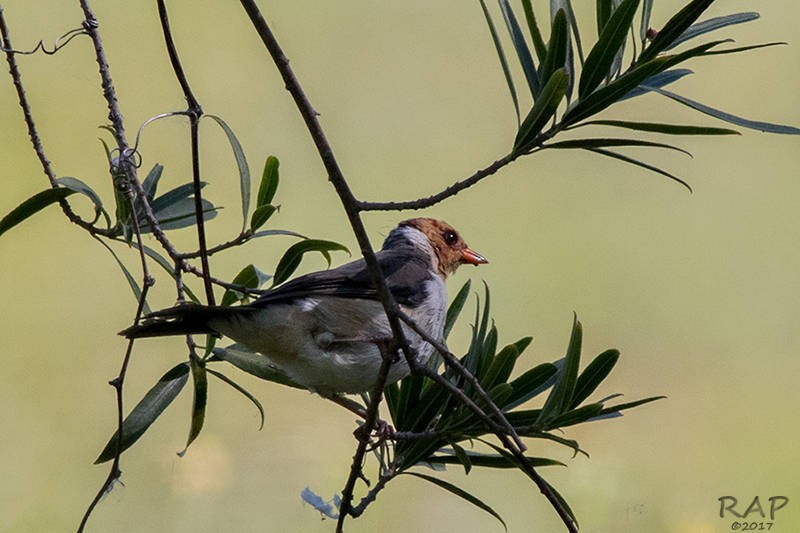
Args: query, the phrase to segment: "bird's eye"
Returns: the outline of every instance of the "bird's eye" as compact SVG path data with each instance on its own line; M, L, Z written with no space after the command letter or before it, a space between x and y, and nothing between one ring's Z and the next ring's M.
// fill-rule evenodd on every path
M450 230L443 232L443 237L446 243L446 244L451 245L455 244L458 240L458 236L456 232L451 230Z

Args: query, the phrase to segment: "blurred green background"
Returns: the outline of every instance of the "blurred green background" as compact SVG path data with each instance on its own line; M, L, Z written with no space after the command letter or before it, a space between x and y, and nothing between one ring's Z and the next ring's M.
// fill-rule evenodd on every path
M477 270L463 268L450 282L451 293L468 278L490 284L501 342L535 336L519 367L552 360L564 352L574 309L585 326L585 358L615 346L623 357L599 396L623 391L628 399L663 393L670 398L629 412L625 417L569 430L592 456L572 459L566 449L534 443L533 454L549 454L570 465L543 471L573 506L586 532L729 532L732 518L719 519L719 497L732 494L742 502L779 495L790 498L771 531L800 532L800 426L796 412L800 344L796 324L800 309L799 138L745 131L741 137L679 139L696 157L654 152L639 155L688 179L695 194L655 174L585 153L544 153L520 160L479 185L422 214L447 219L492 263ZM516 120L478 2L320 2L305 0L261 4L316 109L356 195L365 199L412 199L432 193L490 163L510 148ZM108 470L91 464L115 427L114 394L106 382L117 373L126 343L115 334L132 320L136 304L112 257L52 208L0 238L0 286L4 361L0 375L0 532L73 531ZM354 449L353 416L313 395L266 384L232 371L265 405L267 422L259 433L256 409L229 387L212 381L205 430L183 459L174 455L186 442L191 395L188 389L123 459L124 484L102 501L87 530L100 532L333 531L334 524L300 501L299 492L307 485L327 498L342 488ZM299 115L237 2L169 1L173 29L190 82L205 111L222 116L236 130L257 176L268 153L281 158L280 213L269 224L357 247ZM692 61L697 75L678 83L677 92L749 118L800 125L799 6L790 0L730 1L712 7L708 16L758 9L763 19L724 31L742 44L786 39L790 46ZM90 42L81 37L53 57L38 54L18 59L37 123L57 174L85 180L112 201L98 126L107 121ZM185 106L168 64L153 2L94 2L130 137L146 118ZM485 513L420 480L401 478L390 484L362 519L349 522L348 531L502 531L501 526ZM556 515L520 473L452 470L445 476L484 498L515 531L561 531ZM26 135L9 77L0 83L0 215L47 186ZM202 127L202 167L209 197L228 208L209 226L211 240L226 241L241 226L235 163L221 131L208 120ZM81 24L78 3L3 1L15 46L26 49ZM165 164L163 190L189 180L188 131L182 118L150 125L142 141L143 169ZM126 406L131 407L163 372L186 356L182 340L137 342L126 385ZM723 125L657 96L646 96L604 113L609 118ZM249 261L270 273L289 239L260 240L214 259L214 274L229 279ZM376 245L405 213L375 213L364 217ZM174 302L172 283L161 275L150 302L154 308ZM577 1L584 35L594 37L593 2ZM652 19L657 27L684 3L659 0ZM470 311L450 339L453 350L464 349ZM175 233L178 244L191 246L191 230ZM303 263L305 271L325 267L316 256ZM136 255L119 248L134 269ZM544 18L547 2L534 2Z

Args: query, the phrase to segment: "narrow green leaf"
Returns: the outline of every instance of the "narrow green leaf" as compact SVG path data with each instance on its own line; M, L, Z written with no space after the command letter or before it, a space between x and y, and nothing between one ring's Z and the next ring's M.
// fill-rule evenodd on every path
M145 395L124 420L122 428L122 442L119 450L120 454L133 445L176 397L188 380L189 365L186 361L174 367L162 376L159 380ZM96 465L113 459L117 453L118 435L118 430L111 438L95 462Z
M565 67L567 56L567 48L568 30L566 16L564 11L560 9L556 14L552 24L552 28L549 42L547 47L548 51L546 59L541 68L541 81L546 84L555 70Z
M517 56L522 68L532 96L535 100L538 96L540 91L540 83L535 66L526 42L508 0L498 0L505 22L513 43Z
M153 212L162 230L171 230L185 228L195 225L197 221L195 210L194 198L184 198L176 202L169 206ZM216 217L218 209L209 201L204 198L201 201L203 215L203 219L207 221ZM144 220L140 226L141 232L146 233L152 231L152 227Z
M534 11L530 0L522 0L523 7L527 23L533 44L540 64L544 61L547 55L547 48L540 32Z
M607 414L614 413L618 413L624 410L629 409L652 402L658 400L667 398L665 396L656 396L622 404L606 407L600 412L598 416L603 416Z
M639 62L638 66L622 75L611 83L598 89L586 97L576 102L574 106L566 112L562 120L563 125L570 125L596 114L622 99L626 94L649 78L672 67L690 58L701 55L710 49L726 41L714 41L691 49L679 54L659 57L644 63Z
M514 391L512 386L508 383L499 383L487 391L487 393L495 405L504 405L512 395Z
M248 391L227 376L221 373L206 367L206 371L210 374L216 377L236 390L252 402L259 412L260 420L259 431L262 430L265 422L265 413L262 405L259 400Z
M546 425L544 429L549 430L566 427L579 424L587 421L599 415L603 408L602 403L593 403L581 407L569 410L558 416Z
M689 40L713 31L729 26L743 23L758 19L761 16L756 12L743 12L725 16L717 17L698 23L692 25L688 28L676 39L663 50L669 50Z
M465 470L465 475L469 474L472 468L472 464L470 458L467 453L462 447L455 443L450 443L451 446L454 452L455 457L464 468Z
M749 120L711 107L669 91L662 89L653 88L652 90L684 105L708 115L739 126L764 132L781 134L800 135L800 128L792 126Z
M550 363L543 363L533 368L528 370L510 382L514 390L513 393L502 407L506 411L514 408L531 399L545 390L552 385L552 381L558 370L556 366Z
M154 213L168 208L183 200L192 198L194 193L194 183L185 183L174 188L151 201L151 208ZM202 182L201 180L200 185L201 190L207 186L207 182Z
M125 265L119 258L112 248L101 239L95 235L91 236L112 254L112 256L115 260L122 271L124 276L130 287L138 303L141 300L142 292L137 281ZM143 304L143 312L148 315L151 311L150 308L146 301Z
M266 204L258 206L254 211L251 217L250 226L250 230L254 232L264 225L273 214L277 211L277 207L269 204Z
M104 208L102 201L98 194L88 185L79 179L71 177L62 177L55 180L61 186L82 194L90 199L94 205L95 211L95 218L92 222L93 225L103 214L109 229L111 225L110 217Z
M521 125L514 143L514 152L524 152L532 149L537 136L550 119L556 113L558 106L565 96L568 84L568 76L562 67L553 73L527 116Z
M701 14L715 1L713 0L692 0L669 20L653 39L649 45L642 51L637 61L639 64L647 62L653 59L671 44L698 19Z
M238 285L247 288L254 289L259 287L269 280L271 276L262 272L252 264L249 264L240 271L235 277L232 282L234 285ZM241 292L231 289L227 289L223 296L220 306L229 306L241 300L242 296Z
M515 345L508 345L501 350L493 359L490 365L481 378L481 384L485 390L491 389L497 385L507 381L520 354Z
M738 131L730 129L700 126L667 124L658 123L638 122L615 120L596 120L582 123L581 126L590 125L602 125L618 127L632 130L659 133L673 135L741 135Z
M460 289L454 298L447 311L444 328L443 338L446 340L462 311L468 297L471 284L471 280L468 279Z
M607 76L617 54L624 42L639 4L639 0L623 0L619 6L613 12L603 29L597 42L593 47L585 61L579 84L579 97L584 98L592 92Z
M571 0L551 0L550 4L551 14L551 22L554 20L556 15L559 10L563 10L565 12L566 18L572 30L572 34L574 35L579 57L581 64L584 64L584 58L581 40L580 33Z
M599 38L601 36L602 32L611 16L613 8L612 0L596 0L596 13L597 33Z
M641 19L640 30L640 39L642 43L646 43L648 31L650 27L650 21L654 0L643 0Z
M279 285L288 279L294 272L299 265L304 254L308 252L325 252L338 250L350 253L347 247L335 242L323 240L312 239L308 239L299 242L291 246L280 259L275 271L273 279L273 286Z
M671 179L677 182L687 188L689 192L693 192L691 186L685 181L670 173L652 165L643 162L622 154L599 148L588 148L589 151L626 162L655 172Z
M239 174L242 205L242 213L243 217L242 232L246 228L250 199L250 174L248 164L242 147L238 139L231 128L218 116L208 114L203 116L211 118L218 123L225 133L231 146L237 165Z
M173 279L177 280L178 276L174 269L174 263L170 262L160 254L151 248L145 245L142 248L145 254L150 257L170 275ZM201 302L194 293L188 286L184 285L183 289L188 297L194 302L199 304ZM139 246L135 241L131 245L138 250Z
M147 196L148 201L152 201L157 191L157 188L163 172L163 165L159 164L155 164L149 172L142 184Z
M295 388L306 390L305 388L295 382L265 356L250 351L240 345L235 344L226 348L214 348L213 351L214 356L208 361L217 360L227 361L243 371L259 378Z
M570 339L566 354L564 367L544 405L537 421L537 427L546 427L549 422L566 411L571 403L577 379L582 341L582 326L575 315Z
M279 183L279 160L273 156L268 156L266 160L257 196L257 206L264 206L271 203L277 190Z
M626 146L643 147L652 147L668 149L683 153L691 157L691 153L681 148L668 144L642 140L635 139L615 138L591 138L587 139L574 139L543 145L543 148L566 149L584 149L610 147L622 147Z
M693 73L692 69L678 68L661 72L646 79L638 86L632 89L618 100L619 102L651 92L652 87L662 87L673 83Z
M194 396L192 409L191 424L186 446L182 451L178 452L178 456L183 457L191 444L201 432L204 424L208 388L206 367L194 359L194 358L190 360L190 367L192 375L194 387Z
M64 187L46 189L36 194L23 202L0 220L0 236L4 233L15 226L46 207L63 199L75 193L77 191Z
M420 478L432 483L449 492L463 499L494 517L501 523L507 532L507 527L502 517L489 506L479 499L468 492L450 483L438 478L424 474L413 472L402 472L404 474Z
M769 47L780 46L784 46L788 44L787 42L783 41L777 41L775 42L771 42L732 48L724 49L725 50L710 51L703 54L703 56L708 56L732 54L747 51Z
M467 455L472 465L478 467L498 468L502 469L513 468L518 468L518 463L501 455L490 455L467 451ZM451 455L436 455L427 458L423 461L434 464L462 464L458 457ZM567 466L559 461L547 458L535 457L526 457L529 463L535 468L547 466Z
M609 374L617 362L620 354L618 350L612 349L605 351L596 357L584 370L577 379L575 390L570 407L573 409L577 407L596 390L599 385Z
M483 0L479 0L496 50L507 85L510 93L515 110L518 124L520 120L520 113L518 99L516 91L506 57L500 40L498 36L493 22L486 6Z

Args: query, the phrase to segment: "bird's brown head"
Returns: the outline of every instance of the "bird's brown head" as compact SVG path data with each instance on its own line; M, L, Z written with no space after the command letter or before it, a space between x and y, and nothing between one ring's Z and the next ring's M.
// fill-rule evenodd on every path
M449 223L439 220L421 217L406 220L400 223L400 227L406 226L415 228L427 236L438 260L438 269L441 276L445 278L450 274L454 273L461 264L469 264L476 265L488 263L487 259L469 248L466 243L456 230Z

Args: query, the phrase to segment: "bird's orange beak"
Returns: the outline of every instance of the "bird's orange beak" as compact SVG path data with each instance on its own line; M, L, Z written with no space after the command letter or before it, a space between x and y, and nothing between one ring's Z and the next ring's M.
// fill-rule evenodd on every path
M489 261L481 255L474 251L469 248L464 248L461 253L462 253L461 262L474 265L485 264Z

